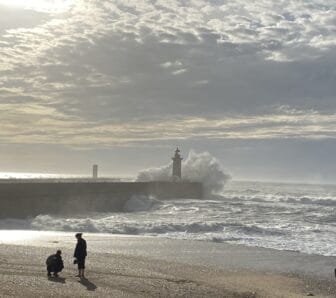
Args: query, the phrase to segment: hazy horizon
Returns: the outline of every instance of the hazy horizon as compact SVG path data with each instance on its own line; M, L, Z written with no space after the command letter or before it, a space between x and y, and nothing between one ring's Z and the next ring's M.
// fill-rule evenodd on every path
M0 179L86 179L92 179L92 172L84 173L79 173L75 174L71 173L49 173L27 172L0 172ZM322 185L333 185L336 183L330 182L309 181L299 180L284 180L262 179L257 180L249 179L238 179L232 178L227 181L225 185L232 183L246 183L244 182L253 183L280 184L285 184ZM137 173L134 175L123 175L118 176L105 173L100 174L97 179L121 179L121 181L134 181L137 177ZM226 186L223 190L225 191Z
M330 0L284 1L266 0L255 3L250 1L198 0L172 1L131 0L126 2L118 0L57 0L0 0L0 172L91 175L92 164L98 164L100 176L135 176L139 170L168 164L177 145L186 157L190 151L208 152L219 160L225 170L235 180L319 183L336 183L335 159L336 145L336 55L336 2Z

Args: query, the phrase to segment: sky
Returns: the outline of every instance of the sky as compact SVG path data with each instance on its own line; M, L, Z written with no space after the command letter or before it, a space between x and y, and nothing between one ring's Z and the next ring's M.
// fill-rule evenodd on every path
M0 172L22 172L90 174L92 164L97 163L103 176L134 176L140 169L168 164L178 145L185 157L192 148L197 152L207 151L219 159L228 173L236 180L300 181L310 183L336 183L336 0L261 0L257 1L191 0L0 0Z

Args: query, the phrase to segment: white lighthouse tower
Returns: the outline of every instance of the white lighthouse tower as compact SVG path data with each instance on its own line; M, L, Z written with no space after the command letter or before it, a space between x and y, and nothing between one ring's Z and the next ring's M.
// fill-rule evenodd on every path
M177 148L175 152L175 154L173 158L172 157L173 162L173 166L172 173L173 179L180 179L182 178L181 171L181 162L183 158L181 157L179 148Z

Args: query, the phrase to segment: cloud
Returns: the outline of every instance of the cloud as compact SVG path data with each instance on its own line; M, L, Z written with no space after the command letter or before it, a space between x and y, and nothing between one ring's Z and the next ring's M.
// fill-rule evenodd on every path
M336 8L334 1L324 0L297 1L287 0L280 2L265 0L255 2L239 0L229 2L219 1L185 0L154 1L144 0L87 1L77 0L64 10L55 12L42 12L35 8L17 13L27 15L22 24L7 20L0 31L0 89L1 141L11 143L57 143L86 146L95 143L105 146L130 145L134 143L196 138L215 139L230 138L249 139L296 138L334 138L335 49L336 35L335 31Z
M186 72L188 70L186 69L178 69L180 70L173 71L172 74L175 75L179 75Z
M200 0L186 1L158 1L154 3L148 0L136 1L96 1L87 2L83 1L70 2L63 0L65 9L62 14L58 14L34 28L22 28L9 30L1 38L10 45L4 51L8 67L20 64L20 57L33 59L28 62L37 62L37 58L47 54L49 49L72 47L77 48L78 44L94 43L97 38L118 34L144 42L149 38L156 38L158 42L181 44L199 44L209 40L207 35L216 36L216 40L222 47L233 46L242 50L252 48L255 53L260 53L267 59L286 61L312 57L322 56L325 52L334 48L336 39L335 29L336 7L334 1L322 1L312 0L304 2L289 0L278 3L272 0L263 0L256 3L240 0L232 2L204 1ZM16 49L12 50L14 44Z
M169 61L168 61L164 63L160 64L163 68L177 68L182 66L182 62L177 60L173 62Z
M60 144L81 147L95 147L97 143L100 147L121 146L136 146L140 144L145 144L149 145L153 142L160 142L182 140L202 140L239 139L249 140L264 139L299 138L309 139L336 138L336 114L322 114L315 111L304 111L280 106L273 114L257 115L248 117L236 115L231 117L209 118L194 117L157 120L141 120L124 123L117 122L109 123L85 122L79 118L69 117L56 111L53 107L40 105L25 104L0 104L0 114L2 121L2 129L0 133L0 139L2 143L42 144Z

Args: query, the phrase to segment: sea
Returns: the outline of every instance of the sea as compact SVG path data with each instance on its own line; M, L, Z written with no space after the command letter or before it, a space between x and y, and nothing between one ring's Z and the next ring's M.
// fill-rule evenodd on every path
M57 216L49 214L42 214L28 219L22 220L8 218L0 220L0 229L52 231L61 231L103 233L122 235L139 235L223 243L239 244L243 245L301 252L311 254L330 256L336 256L336 185L320 185L266 182L236 181L225 173L218 161L211 156L193 153L194 155L187 158L183 168L191 180L195 179L194 171L198 171L198 180L203 180L206 190L205 197L201 200L179 198L163 201L154 197L134 196L125 204L123 212L90 213L73 216ZM137 180L164 179L164 173L170 173L171 165L160 168L145 170L139 173ZM43 177L42 173L39 178Z

